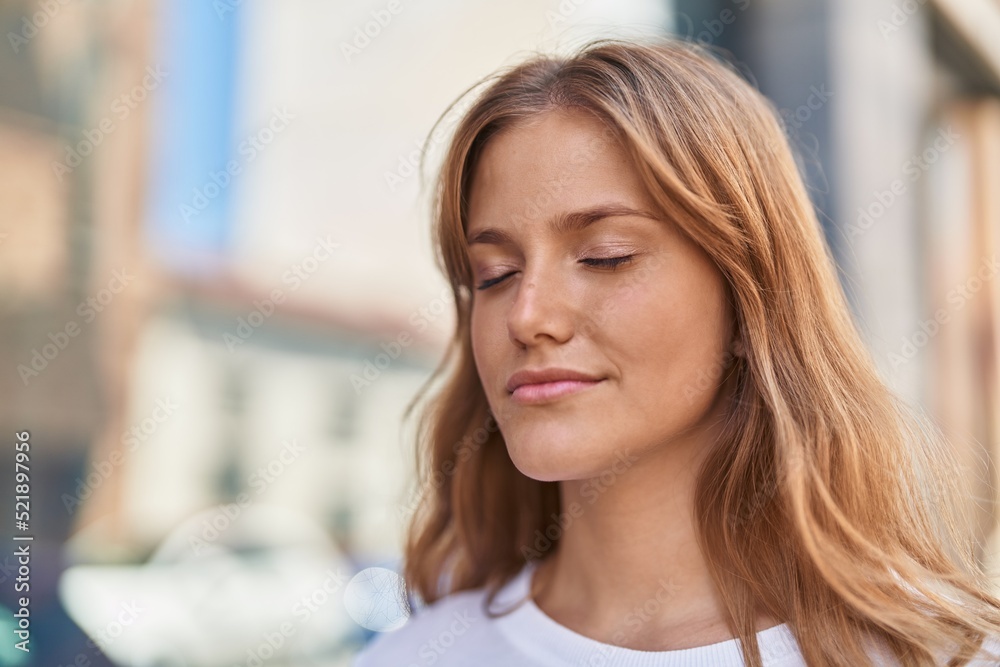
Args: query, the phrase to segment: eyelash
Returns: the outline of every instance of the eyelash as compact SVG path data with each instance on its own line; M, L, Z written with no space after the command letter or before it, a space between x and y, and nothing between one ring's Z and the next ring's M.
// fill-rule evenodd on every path
M631 261L636 255L626 255L626 256L603 258L587 258L580 261L588 264L590 266L604 268L609 268L614 270L618 267ZM501 282L515 272L511 272L498 277L484 281L475 288L480 291L485 290Z

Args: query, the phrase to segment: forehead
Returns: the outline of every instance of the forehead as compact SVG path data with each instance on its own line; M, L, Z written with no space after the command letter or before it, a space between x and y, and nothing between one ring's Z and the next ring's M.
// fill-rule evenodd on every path
M638 208L650 206L638 174L612 131L592 115L577 111L557 110L547 112L524 123L506 128L488 141L475 166L470 184L468 214L468 231L485 224L494 225L555 216L568 209L597 205L611 200L629 202Z

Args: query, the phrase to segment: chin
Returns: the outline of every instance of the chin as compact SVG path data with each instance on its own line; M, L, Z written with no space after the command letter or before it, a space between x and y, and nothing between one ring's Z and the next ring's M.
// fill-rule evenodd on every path
M508 453L515 466L524 475L538 481L563 481L575 479L586 479L600 473L600 463L604 457L604 453L595 451L593 455L586 454L591 444L577 432L570 434L563 433L561 437L536 433L529 435L520 435L506 440Z

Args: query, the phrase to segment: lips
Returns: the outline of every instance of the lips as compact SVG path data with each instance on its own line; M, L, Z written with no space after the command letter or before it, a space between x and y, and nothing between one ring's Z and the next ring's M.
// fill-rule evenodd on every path
M545 368L541 369L527 369L516 372L510 376L506 384L507 391L513 393L520 387L527 385L543 385L551 383L595 383L603 379L596 375L576 370L560 368Z
M602 384L603 380L582 381L578 380L560 380L552 382L528 384L519 385L511 394L511 400L519 404L528 405L546 404L559 399L585 391L591 388Z

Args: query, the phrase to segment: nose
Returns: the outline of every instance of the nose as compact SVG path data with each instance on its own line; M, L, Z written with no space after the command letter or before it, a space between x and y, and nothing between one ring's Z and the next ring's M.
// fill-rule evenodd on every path
M557 343L564 343L572 337L573 333L571 290L557 275L558 268L550 265L546 271L537 270L533 272L525 271L522 279L516 287L516 294L508 312L507 325L509 338L516 346L527 347L540 344L546 340Z

